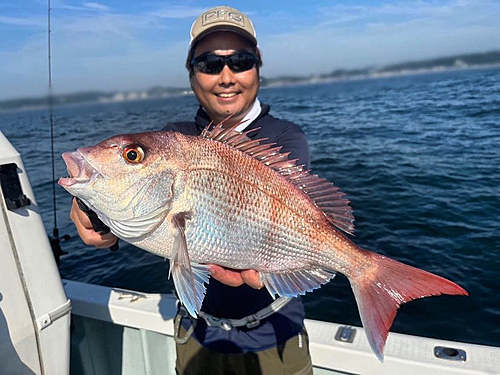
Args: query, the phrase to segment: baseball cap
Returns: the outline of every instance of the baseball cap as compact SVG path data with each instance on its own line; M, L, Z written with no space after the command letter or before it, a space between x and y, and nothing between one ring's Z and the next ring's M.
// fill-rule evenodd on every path
M190 33L191 37L190 44L190 48L199 40L203 37L213 32L222 30L234 32L239 34L250 40L255 45L257 45L256 32L250 19L243 13L233 8L226 6L217 6L206 11L197 18L192 25Z

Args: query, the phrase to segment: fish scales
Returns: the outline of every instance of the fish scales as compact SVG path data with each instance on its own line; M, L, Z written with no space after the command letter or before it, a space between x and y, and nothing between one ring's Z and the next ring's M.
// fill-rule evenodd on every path
M352 233L352 212L341 191L330 183L306 172L270 145L263 145L232 129L226 129L221 124L204 130L200 138L173 132L153 132L115 136L96 145L63 154L71 177L59 179L59 183L72 194L82 199L117 236L145 250L170 259L170 270L179 298L192 316L196 317L201 307L210 275L207 263L213 263L232 268L257 270L264 285L272 296L295 296L317 288L331 280L337 271L347 276L353 291L368 341L377 358L382 361L387 335L400 305L413 299L442 294L467 295L465 290L451 281L360 248L339 230Z
M179 199L194 202L194 220L186 224L186 236L193 249L192 258L200 262L214 262L234 268L254 268L258 270L278 271L303 268L313 262L323 242L316 239L318 220L326 221L320 212L310 215L310 201L296 200L296 187L290 184L262 163L219 142L202 142L198 140L190 144L190 151L193 156L185 178L186 184ZM217 249L211 247L212 238L220 239L216 244ZM199 222L197 218L212 218L205 222ZM204 254L198 254L198 249L205 249ZM208 158L206 154L218 156ZM214 251L217 255L214 259Z

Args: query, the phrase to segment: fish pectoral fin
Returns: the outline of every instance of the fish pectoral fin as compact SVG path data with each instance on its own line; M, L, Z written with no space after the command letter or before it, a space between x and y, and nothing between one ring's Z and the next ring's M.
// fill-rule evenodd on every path
M260 276L262 281L273 298L277 295L284 297L294 297L300 294L304 294L317 288L334 278L336 272L320 268L314 268L312 269L305 269L283 273L268 273L260 272Z
M174 242L172 256L170 265L169 276L172 275L176 291L181 302L186 308L191 316L196 318L202 304L206 290L205 283L209 282L209 266L195 263L191 263L189 256L185 234L185 222L189 217L189 213L183 212L173 216L172 222L174 229Z

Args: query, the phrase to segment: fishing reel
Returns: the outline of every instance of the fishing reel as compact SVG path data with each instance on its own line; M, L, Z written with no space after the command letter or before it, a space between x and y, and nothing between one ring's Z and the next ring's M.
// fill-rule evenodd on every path
M66 234L61 237L59 237L59 231L57 227L54 227L52 236L49 236L49 239L53 254L56 261L57 266L59 267L60 263L60 257L64 255L68 254L68 252L64 251L61 246L61 241L66 241L70 239L71 237L70 235Z

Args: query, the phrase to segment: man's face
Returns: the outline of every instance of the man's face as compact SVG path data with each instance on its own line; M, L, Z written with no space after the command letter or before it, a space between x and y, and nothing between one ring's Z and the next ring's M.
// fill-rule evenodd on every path
M213 121L217 123L223 120L233 113L233 115L226 125L232 125L242 120L251 108L257 96L259 85L259 79L257 69L255 66L250 70L239 73L233 73L226 64L222 71L218 74L213 75L202 73L195 67L192 82L192 87L198 101ZM203 38L199 43L195 50L194 57L198 57L202 54L209 52L219 55L230 55L238 51L245 50L253 52L252 48L244 37L234 33L221 31L210 34Z

